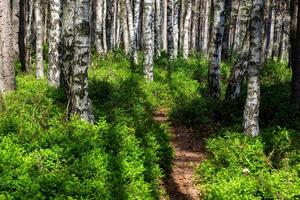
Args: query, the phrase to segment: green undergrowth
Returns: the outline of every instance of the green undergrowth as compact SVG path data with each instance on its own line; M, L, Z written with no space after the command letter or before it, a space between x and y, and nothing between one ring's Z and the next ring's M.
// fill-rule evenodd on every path
M217 112L213 113L219 117L216 119L208 118L218 124L218 128L213 135L206 140L206 146L208 154L208 158L199 165L196 174L203 199L293 199L300 199L300 131L300 125L299 127L300 115L299 110L290 104L290 89L291 71L285 62L276 62L270 61L262 70L260 118L261 136L254 138L246 136L242 133L242 117L243 107L246 96L246 89L244 84L241 97L235 102L220 101L218 105L215 105Z
M211 134L208 138L206 144L208 155L206 160L198 167L196 176L199 181L199 188L204 199L299 199L300 183L299 172L300 112L289 104L291 72L286 63L270 62L262 69L262 91L260 119L262 134L255 139L242 135L242 126L243 108L247 90L243 84L241 97L235 102L213 102L207 95L207 60L199 55L194 55L187 60L179 58L169 62L165 53L155 60L154 73L154 82L144 81L142 64L132 66L127 56L120 50L103 56L93 55L89 73L89 94L93 104L93 111L97 121L92 125L82 121L75 117L68 121L65 113L67 104L63 90L50 87L45 80L35 80L34 75L17 74L17 90L0 98L0 199L95 199L108 200L159 199L162 178L171 171L173 152L171 146L168 125L162 125L153 120L153 111L160 109L169 110L170 119L175 123L180 123L195 129L195 137ZM222 64L222 98L223 100L232 64Z

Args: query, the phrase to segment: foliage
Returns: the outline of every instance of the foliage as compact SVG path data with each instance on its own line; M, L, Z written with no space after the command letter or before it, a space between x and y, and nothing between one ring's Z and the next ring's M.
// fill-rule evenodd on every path
M207 148L209 152L209 159L200 164L197 173L200 178L201 184L201 190L203 191L205 199L296 199L300 197L300 179L299 162L295 165L286 164L276 168L278 162L282 162L286 163L292 160L299 159L299 150L296 155L294 150L286 150L290 147L286 142L288 141L286 137L290 137L292 133L284 129L280 129L273 132L272 136L264 136L260 138L251 138L240 133L233 133L227 132L225 135L207 140ZM269 144L276 143L272 146L276 149L271 154L266 151L270 146L263 141L268 141ZM278 159L272 159L272 155L280 152L286 155Z
M142 76L132 72L126 57L117 54L110 54L106 57L98 58L93 63L90 75L90 93L98 122L92 125L73 117L68 123L65 112L66 102L64 92L51 87L43 80L37 80L31 75L18 75L17 80L17 91L6 95L1 103L0 112L0 199L154 199L158 199L161 179L171 166L172 151L169 140L169 134L166 127L161 126L152 119L152 107L148 100L147 89L142 88L146 84ZM111 65L112 61L119 64Z

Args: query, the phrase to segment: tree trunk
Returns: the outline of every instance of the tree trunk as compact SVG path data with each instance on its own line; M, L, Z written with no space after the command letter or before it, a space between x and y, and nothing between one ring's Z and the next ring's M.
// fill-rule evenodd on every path
M190 28L191 16L192 8L192 4L191 0L187 0L187 10L185 18L184 27L184 31L183 48L183 58L186 59L188 58L189 52L189 38Z
M128 27L129 38L130 46L130 53L131 59L133 64L136 65L138 64L138 57L136 48L136 44L135 35L136 37L134 30L135 30L134 25L134 21L131 4L130 0L125 0L126 2L126 4L127 19Z
M154 29L153 31L154 25L153 21L154 7L154 0L144 0L144 15L143 26L144 46L145 50L144 51L145 56L144 61L144 75L147 80L152 81L153 81L153 66L154 46Z
M50 3L50 17L49 46L49 57L48 76L48 80L50 84L56 87L58 87L60 84L61 71L60 62L61 58L60 54L61 34L61 21L62 5L62 1L60 0L51 0Z
M121 6L120 10L121 9L122 16L122 20L121 24L122 22L123 34L123 39L124 49L127 55L128 53L129 55L130 50L129 37L128 24L126 18L127 20L127 14L125 6L123 2L121 2Z
M202 50L204 53L208 53L208 49L209 33L209 27L210 23L209 19L210 13L210 4L211 6L210 0L206 0L206 4L205 13L205 24L203 40L203 46Z
M64 77L66 82L66 87L68 102L68 113L69 117L77 113L81 118L90 122L95 121L91 111L91 102L88 95L88 67L90 59L90 0L64 0L63 18L63 61L64 59L63 68Z
M17 59L18 57L19 52L18 39L19 29L19 25L20 17L19 19L20 11L20 0L11 0L11 7L12 25L12 29L13 37L12 35L13 51L13 55L12 53L13 59ZM23 1L25 0L21 0Z
M270 43L271 25L272 21L272 10L271 3L272 5L272 0L266 0L265 4L264 15L265 18L264 21L265 30L264 31L262 55L262 64L264 64L268 58L269 49Z
M26 23L26 36L25 40L26 54L26 59L28 70L29 71L32 64L32 60L31 56L33 48L33 38L34 34L33 27L33 18L34 2L29 0L27 2L28 9L28 13Z
M36 40L36 76L39 80L39 78L44 78L44 70L43 53L43 24L41 10L42 3L41 5L41 0L35 0L35 16Z
M224 34L222 48L222 60L227 61L228 61L229 55L229 42L230 34L231 20L232 4L232 0L225 0L225 21Z
M103 11L107 8L103 8L103 0L96 0L95 3L95 45L98 53L100 54L104 53L103 42L103 23L105 23L103 20Z
M139 45L137 44L139 44L140 36L139 32L140 22L141 4L141 0L134 0L134 21L133 19L134 25L135 41L136 47L134 48L138 49Z
M299 109L300 105L300 8L300 1L292 0L291 3L291 19L297 21L297 22L296 26L292 20L290 38L292 46L291 47L291 56L292 76L292 81L291 85L292 93L291 99L293 104L295 104Z
M161 1L159 0L155 0L155 36L155 53L157 57L161 56L161 21Z
M230 76L225 98L228 101L234 101L240 96L242 84L244 79L244 77L247 71L249 59L249 29L246 33L244 40L243 38L242 46L243 48L239 51L243 52L239 55L239 57L235 63L231 71L231 75Z
M174 47L173 56L175 58L177 58L179 49L179 0L174 0L173 15L174 13L173 22L173 43Z
M263 17L263 10L264 0L252 0L252 7L250 23L250 51L248 69L248 86L247 97L244 110L244 132L249 135L253 136L257 136L259 133L259 116L260 94L260 69L261 61L262 39Z
M12 22L10 2L10 0L1 0L0 3L0 14L1 12L0 19L0 93L12 90L16 89L15 88L15 75L14 70L13 53L14 55L13 48L13 41Z
M221 62L221 54L223 37L224 29L225 18L224 11L224 0L217 0L215 5L214 16L213 30L211 43L210 48L210 59L209 63L208 80L208 84L209 94L213 99L217 100L220 98L221 94L221 76L220 72Z
M167 37L168 33L168 2L170 1L166 0L163 0L163 7L164 5L163 14L163 22L162 39L162 45L163 45L162 47L165 52L169 51L168 50L168 41Z
M27 50L25 45L26 31L26 5L28 0L22 0L20 1L19 2L19 6L20 10L19 15L19 27L18 38L19 54L19 58L21 66L21 70L24 72L28 72L28 68L26 58L26 50Z
M103 31L103 49L104 53L106 53L108 49L107 44L107 30L106 26L107 22L106 24L107 7L107 0L103 0L103 18L102 20L103 24L102 22L103 29L102 27Z
M168 0L167 11L167 50L169 58L173 58L174 52L173 54L174 49L173 32L173 0Z

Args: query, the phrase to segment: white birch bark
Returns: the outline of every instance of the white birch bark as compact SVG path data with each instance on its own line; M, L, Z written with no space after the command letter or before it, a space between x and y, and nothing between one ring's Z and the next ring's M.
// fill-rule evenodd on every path
M145 48L144 52L145 56L144 61L144 75L147 80L152 81L153 81L153 67L154 47L154 22L153 24L154 18L153 19L154 9L154 0L144 0L144 13L143 28L144 44Z
M189 45L190 41L189 37L190 31L191 18L192 8L192 4L191 0L187 0L187 10L184 23L184 31L183 48L183 58L186 59L188 58L189 52Z
M244 110L244 132L252 136L257 136L259 133L259 116L260 94L260 72L261 58L262 44L263 12L263 8L264 0L252 0L252 6L250 28L250 52L248 68L248 84L247 97Z
M225 18L224 7L225 3L224 0L217 0L215 6L214 15L213 30L211 43L210 48L210 59L209 64L208 81L209 95L214 99L219 99L221 95L221 74L220 70L221 64L221 56L222 44L224 29Z
M179 0L174 0L173 17L173 42L174 46L173 57L176 58L177 58L179 51Z
M137 55L135 33L134 20L133 16L131 3L130 0L125 0L126 8L127 18L128 30L130 46L130 53L131 59L133 63L133 64L137 65L138 63L138 55Z
M49 57L48 76L48 80L50 84L56 87L60 86L60 79L61 73L60 62L61 58L59 48L60 50L61 38L61 21L62 5L62 1L60 0L51 0L50 3L50 16L49 45Z
M203 46L202 51L206 53L208 52L209 31L209 17L210 13L209 15L210 7L210 0L206 0L205 16L205 26L204 31L203 42Z
M104 53L103 42L103 11L107 8L103 8L103 0L96 0L95 5L96 9L95 7L95 45L98 53L100 54Z
M91 110L91 102L88 95L88 67L90 59L90 0L64 0L63 15L63 59L64 57L63 70L65 79L67 86L68 110L68 114L70 117L75 114L79 115L81 119L86 120L90 122L94 122L94 117Z
M168 46L167 48L168 42L167 38L168 30L167 32L168 22L167 24L168 20L168 16L167 12L168 8L168 0L163 0L164 4L163 5L163 22L162 39L162 43L163 47L162 47L165 52L167 52Z
M173 36L173 0L168 0L167 11L167 51L169 58L173 58L174 45Z
M161 54L161 21L161 1L159 0L155 0L155 53L158 58Z
M43 78L44 78L44 70L43 51L43 23L41 9L41 0L35 0L35 19L36 37L36 76L38 79Z
M140 12L141 4L141 0L134 0L134 21L133 19L134 23L134 26L135 40L136 47L134 48L138 49L138 42L140 37L139 30L140 20L140 16L141 10Z

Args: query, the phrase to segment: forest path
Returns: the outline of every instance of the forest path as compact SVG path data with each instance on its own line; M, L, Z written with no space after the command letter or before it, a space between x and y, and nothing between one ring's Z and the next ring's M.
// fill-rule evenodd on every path
M200 199L200 195L195 183L194 175L196 168L199 164L205 157L203 143L203 139L195 139L194 134L194 130L186 127L182 125L178 125L171 123L170 130L172 134L171 142L175 153L173 160L173 168L171 173L165 180L163 184L166 193L161 200L196 200ZM167 110L157 110L154 114L154 119L160 123L165 123L170 122L167 116Z

